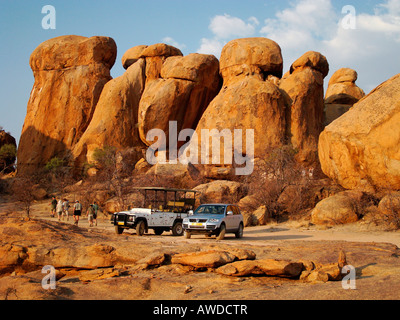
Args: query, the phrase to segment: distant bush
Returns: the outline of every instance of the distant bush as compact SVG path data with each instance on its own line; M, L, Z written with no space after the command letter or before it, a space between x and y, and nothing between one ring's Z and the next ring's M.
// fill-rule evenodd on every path
M9 144L4 144L0 149L0 172L5 172L12 168L15 162L17 151L15 145Z

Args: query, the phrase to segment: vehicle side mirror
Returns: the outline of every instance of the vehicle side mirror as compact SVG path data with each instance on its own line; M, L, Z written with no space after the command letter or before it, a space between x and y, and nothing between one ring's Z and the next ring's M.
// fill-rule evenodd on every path
M227 214L227 216L233 215L233 212L232 211L228 211Z
M188 213L189 215L193 215L194 214L193 210L189 210Z

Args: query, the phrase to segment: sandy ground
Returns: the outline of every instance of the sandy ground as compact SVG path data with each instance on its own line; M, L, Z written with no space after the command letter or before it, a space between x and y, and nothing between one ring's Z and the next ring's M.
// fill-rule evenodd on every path
M95 300L99 299L116 300L247 300L259 299L264 300L304 300L336 299L343 300L400 299L400 270L399 248L400 244L400 231L386 232L361 222L332 228L322 228L303 222L292 222L245 228L243 239L237 239L229 233L223 241L218 241L214 238L208 239L202 236L194 236L190 239L174 237L169 231L158 237L151 232L143 237L137 237L134 231L126 231L121 235L115 235L113 226L108 218L100 214L97 226L90 228L87 220L83 216L79 223L80 232L87 243L101 242L109 244L121 250L135 250L135 254L146 256L154 251L161 252L195 252L200 250L238 248L253 250L257 255L257 259L272 258L296 261L307 259L324 263L336 262L340 249L345 250L349 262L357 269L357 290L344 290L340 282L314 283L305 283L298 280L280 279L268 277L250 277L240 278L218 275L212 272L187 272L171 265L167 265L154 269L136 271L127 276L82 283L72 269L69 275L61 280L56 291L48 293L40 289L40 280L43 276L39 271L30 275L11 276L0 278L0 291L10 292L8 299L74 299ZM52 225L59 223L56 218L51 218L49 212L49 200L33 204L31 217L51 221ZM0 211L12 210L12 204L5 203L4 198L0 203ZM68 220L59 224L74 224L71 216ZM192 289L186 294L185 289L189 284ZM14 287L16 291L15 297L9 289Z
M237 243L253 245L265 245L270 241L282 240L329 241L369 242L384 243L392 243L400 248L400 230L394 231L380 231L378 227L371 226L366 224L361 221L356 223L329 228L311 225L305 222L299 222L294 221L277 224L278 223L271 223L265 226L245 227L243 239L237 240L233 234L227 234L225 241L233 244ZM33 205L32 212L32 217L35 217L48 220L57 221L57 218L51 218L49 213L49 206L48 201L43 201ZM114 227L110 222L108 217L101 213L97 222L97 226L93 227L95 229L114 232ZM89 224L85 216L80 217L79 226L85 228L89 228ZM198 235L193 235L191 241L204 240L204 236ZM65 217L61 222L73 224L73 219L70 215L68 222ZM165 232L162 236L172 236L171 233ZM134 234L134 231L125 231L125 233ZM149 234L153 234L153 230L149 230ZM212 241L213 239L205 239Z

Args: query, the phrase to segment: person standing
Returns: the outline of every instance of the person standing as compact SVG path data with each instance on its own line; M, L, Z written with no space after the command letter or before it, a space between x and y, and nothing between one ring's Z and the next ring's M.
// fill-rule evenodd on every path
M94 221L96 227L97 225L97 218L99 207L96 201L95 201L93 205L94 213Z
M90 228L91 227L93 227L94 213L95 212L92 204L91 204L88 209L87 211L87 215Z
M77 200L76 200L74 205L74 209L73 216L75 222L73 223L78 226L79 218L81 215L82 210L82 206L80 202Z
M69 218L69 207L70 209L69 201L66 199L64 199L63 206L63 213L62 220L64 220L64 216L66 216L66 219L68 222Z
M53 195L52 200L50 204L51 208L51 217L55 217L57 202L56 198Z
M58 216L58 221L61 221L61 217L63 212L63 203L61 199L60 199L57 204L56 206L57 218Z

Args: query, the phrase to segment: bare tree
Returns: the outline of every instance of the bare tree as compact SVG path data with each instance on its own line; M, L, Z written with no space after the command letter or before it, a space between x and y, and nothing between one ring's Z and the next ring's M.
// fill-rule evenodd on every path
M12 192L13 198L21 204L28 218L30 217L31 209L32 204L35 199L34 192L35 188L34 187L35 183L32 177L26 176L18 176L14 181L12 187Z

